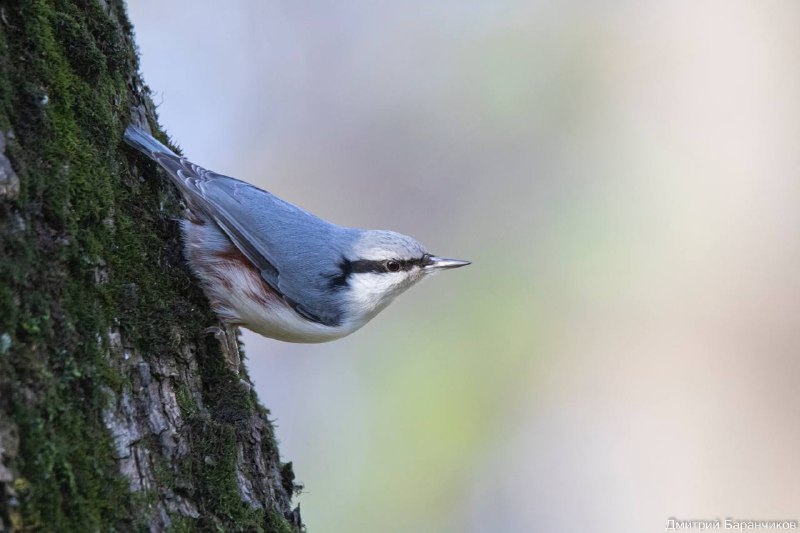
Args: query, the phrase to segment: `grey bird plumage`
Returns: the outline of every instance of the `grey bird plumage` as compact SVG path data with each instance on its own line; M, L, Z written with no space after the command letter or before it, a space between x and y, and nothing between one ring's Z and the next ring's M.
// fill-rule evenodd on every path
M165 169L184 197L190 213L183 226L187 260L200 279L214 308L225 322L244 326L267 336L294 342L320 342L341 337L359 328L387 305L400 293L430 273L469 264L465 261L443 259L432 256L413 238L391 231L355 229L335 225L250 184L205 169L176 154L143 130L130 125L125 131L125 141Z

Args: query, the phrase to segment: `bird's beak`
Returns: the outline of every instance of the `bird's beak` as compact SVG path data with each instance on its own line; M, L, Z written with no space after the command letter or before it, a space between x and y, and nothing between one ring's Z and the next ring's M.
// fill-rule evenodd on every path
M429 256L429 261L424 268L428 272L457 268L471 264L471 262L469 261L454 259L442 258L433 256Z

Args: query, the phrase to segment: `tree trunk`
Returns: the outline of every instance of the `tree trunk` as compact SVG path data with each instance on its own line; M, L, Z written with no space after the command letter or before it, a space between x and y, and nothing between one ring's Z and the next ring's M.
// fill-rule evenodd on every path
M121 145L122 131L131 120L158 130L154 108L140 77L131 29L122 0L0 0L0 530L39 531L217 530L300 531L299 511L290 508L294 486L291 464L281 465L269 414L258 402L246 373L238 373L236 332L215 329L219 325L182 258L178 222L182 211L176 191L157 169Z

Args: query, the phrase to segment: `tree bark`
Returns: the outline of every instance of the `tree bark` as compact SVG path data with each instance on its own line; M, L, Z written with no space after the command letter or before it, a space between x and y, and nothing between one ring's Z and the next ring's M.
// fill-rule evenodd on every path
M238 372L236 332L222 329L182 259L178 222L183 211L176 191L158 170L122 146L122 131L131 120L158 130L155 110L140 77L131 28L122 0L0 0L0 531L254 530L291 532L301 530L299 511L291 508L291 495L296 489L290 464L281 464L268 411L260 406L246 373Z

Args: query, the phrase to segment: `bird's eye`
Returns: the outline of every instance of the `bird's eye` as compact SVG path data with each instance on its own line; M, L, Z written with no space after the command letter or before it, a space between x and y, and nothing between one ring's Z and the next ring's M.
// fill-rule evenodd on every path
M401 268L399 263L396 261L391 260L386 262L386 267L389 272L398 272Z

